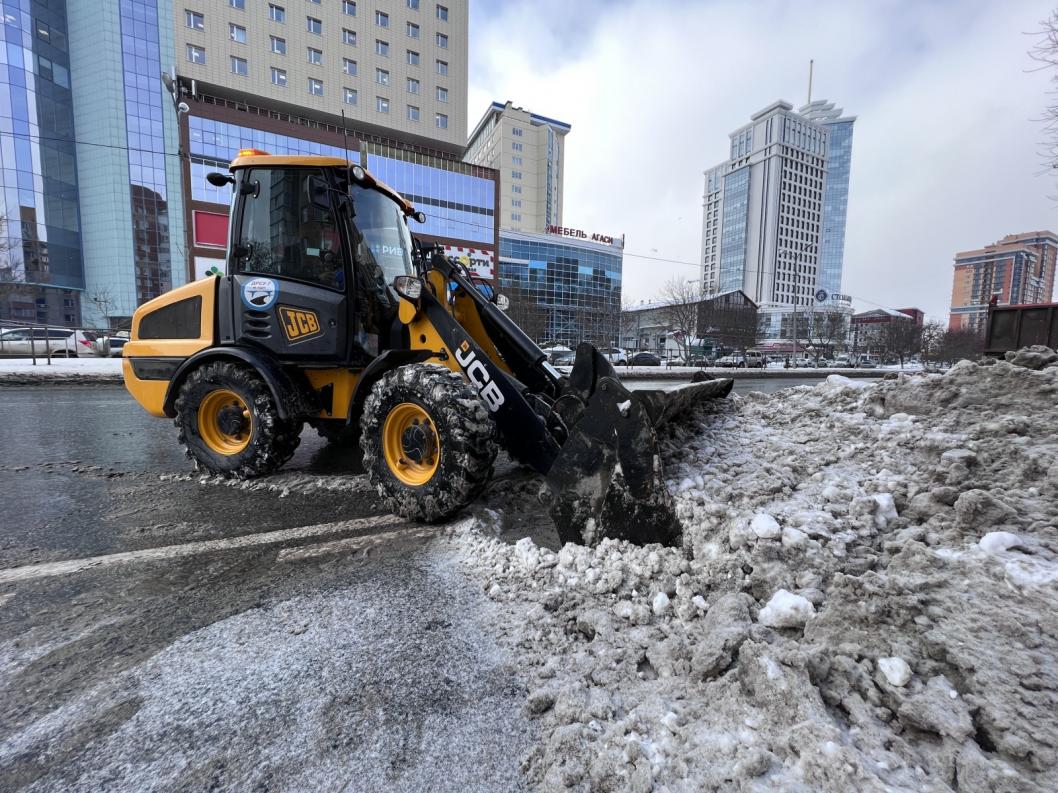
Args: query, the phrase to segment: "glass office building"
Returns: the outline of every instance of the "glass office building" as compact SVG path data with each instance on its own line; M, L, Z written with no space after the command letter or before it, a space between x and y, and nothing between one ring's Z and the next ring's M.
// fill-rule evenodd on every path
M63 2L39 2L35 0L5 0L2 6L0 61L0 244L0 321L59 324L77 324L81 318L81 293L85 285L80 228L74 115L71 101L70 62L66 12Z
M500 291L512 300L510 314L536 342L556 342L572 347L584 340L600 346L611 346L617 343L620 324L623 253L619 241L612 245L589 242L578 242L556 235L501 230L500 235Z
M723 176L723 189L722 230L719 275L719 294L743 288L746 264L747 226L748 222L750 167L743 167Z

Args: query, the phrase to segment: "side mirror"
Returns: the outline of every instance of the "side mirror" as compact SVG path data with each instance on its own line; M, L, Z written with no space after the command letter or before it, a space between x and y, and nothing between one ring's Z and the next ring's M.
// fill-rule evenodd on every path
M508 310L510 306L510 299L506 295L500 294L496 294L494 300L495 305L502 311Z
M314 207L328 211L332 209L329 193L329 189L326 183L322 178L313 176L306 182L306 188L309 193L308 197L310 202Z
M423 224L426 222L426 214L420 210L415 212L412 216L418 223Z
M206 175L207 181L213 186L219 188L223 187L226 185L235 183L234 177L228 174L224 174L219 172L212 172Z

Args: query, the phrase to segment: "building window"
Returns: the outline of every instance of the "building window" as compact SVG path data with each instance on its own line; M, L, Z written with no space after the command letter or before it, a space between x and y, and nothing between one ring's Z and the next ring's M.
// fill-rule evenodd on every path
M521 222L522 218L520 213L512 213L511 216L512 221Z
M206 53L203 47L187 44L186 47L186 57L189 62L197 64L206 64Z
M448 36L444 34L438 33L436 35L436 43L439 48L448 48Z
M389 53L389 43L381 40L376 40L376 54L381 56L388 57Z
M245 44L247 40L246 31L245 27L233 24L229 24L229 32L231 40L236 43Z
M412 94L419 94L420 90L420 85L419 80L412 78L407 78L407 91Z
M342 5L342 9L344 14L351 16L356 16L356 2L353 0L343 0Z
M346 87L344 90L344 103L352 105L357 105L358 98L358 94L357 90Z
M522 192L522 187L519 185L513 185L511 188L512 193L519 194L523 193Z
M231 8L239 10L245 10L245 0L229 0L229 4Z
M286 55L287 51L286 40L280 37L272 36L270 37L271 47L271 51L276 54Z
M512 156L512 165L516 165L521 166L523 163L523 158L520 156Z
M409 22L407 24L407 36L416 39L420 38L420 30L419 25Z
M390 76L388 71L380 68L376 68L376 83L383 85L389 85L389 80Z
M318 35L322 35L322 22L318 19L310 16L306 17L307 31L312 34Z
M308 80L308 92L315 96L323 96L324 92L323 87L323 83L320 79L310 78Z
M232 73L241 76L247 76L248 72L248 65L246 59L233 56L230 59Z
M204 30L204 14L188 10L185 10L185 23L187 27L195 30L202 31Z
M412 10L419 10L420 6L419 0L406 0L407 7Z
M448 8L441 5L436 5L436 15L438 19L444 21L448 21Z
M523 135L523 130L520 128L514 127L516 128L512 128L512 135L516 137L522 137Z
M417 66L420 65L420 54L414 51L408 50L407 53L407 61L409 65L413 65Z
M522 151L523 149L523 144L520 142L512 142L512 149L515 151Z
M376 99L376 108L377 112L389 114L389 99L379 96Z
M356 32L348 29L343 29L342 34L342 40L344 44L352 46L356 46L357 41L356 38Z
M435 124L437 128L444 129L448 129L448 116L444 114L438 113L435 116Z
M520 208L522 205L522 200L520 199L511 199L511 203L512 207L515 207Z
M387 13L380 11L376 11L376 25L380 27L387 28L389 27L389 16Z
M446 61L438 60L436 62L436 70L439 75L448 75L448 64Z
M273 67L271 69L271 81L274 86L286 87L287 83L287 75L285 70Z
M343 73L349 76L356 76L358 72L357 63L354 59L343 58Z
M321 50L316 49L309 47L311 48L307 48L307 56L309 64L322 65L323 53Z
M420 119L420 110L418 107L409 105L407 108L408 121L418 122Z
M269 3L269 19L274 22L283 23L285 22L285 9L281 6Z
M436 95L437 101L442 102L448 102L448 92L446 88L438 86L436 89Z
M518 179L518 180L522 179L522 173L519 171L512 171L511 174L513 179Z

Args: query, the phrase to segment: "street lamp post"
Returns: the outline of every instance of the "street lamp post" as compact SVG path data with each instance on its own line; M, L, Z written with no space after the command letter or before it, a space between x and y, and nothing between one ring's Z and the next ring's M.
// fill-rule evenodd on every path
M792 320L794 361L796 367L796 355L798 343L798 317L800 301L800 284L795 280L794 299L794 307ZM793 249L780 249L780 254L792 255L795 266L802 263L801 255L816 248L815 243L807 242ZM800 273L795 273L795 278L800 279Z

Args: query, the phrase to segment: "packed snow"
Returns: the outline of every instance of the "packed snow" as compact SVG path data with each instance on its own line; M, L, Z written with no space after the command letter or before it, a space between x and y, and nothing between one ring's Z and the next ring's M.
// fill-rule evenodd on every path
M47 358L39 356L35 366L31 358L12 358L0 359L0 385L18 385L29 384L45 381L53 381L74 384L102 382L122 382L122 359L97 357L54 358L49 365Z
M639 547L607 539L595 548L567 545L556 552L524 539L513 546L497 538L498 515L485 511L453 536L472 578L507 614L498 627L530 678L525 708L538 722L541 738L522 766L540 790L621 791L1058 791L1058 368L1044 351L1012 362L960 363L944 374L903 375L872 385L834 375L818 386L728 398L703 407L698 417L663 434L666 473L685 530L682 548Z

